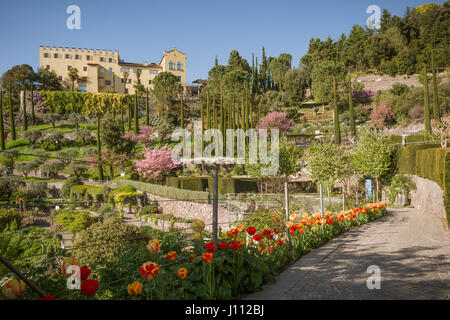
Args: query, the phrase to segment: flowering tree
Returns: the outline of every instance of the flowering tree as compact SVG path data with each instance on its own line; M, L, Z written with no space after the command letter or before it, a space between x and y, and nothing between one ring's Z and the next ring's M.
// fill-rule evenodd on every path
M287 113L285 112L272 112L263 118L262 118L258 126L258 129L278 129L282 132L287 132L291 131L294 126L294 121L291 120L287 118Z
M379 105L375 105L372 110L370 116L370 126L380 129L383 127L395 118L395 116L390 105L383 103Z
M163 180L164 174L171 170L178 168L180 164L176 163L172 160L171 148L166 145L164 147L151 149L146 149L143 154L144 154L144 159L136 162L136 168L140 176L144 178L149 178L154 180L159 181Z
M433 129L433 133L437 136L441 143L442 148L446 148L448 143L448 140L450 140L450 114L446 114L448 115L444 115L441 119L441 123L436 122L438 121L432 120L433 124L432 125Z
M123 137L123 138L133 142L136 143L142 143L148 146L152 145L153 141L153 131L151 126L140 126L139 133L137 134L133 133L135 132L128 131Z

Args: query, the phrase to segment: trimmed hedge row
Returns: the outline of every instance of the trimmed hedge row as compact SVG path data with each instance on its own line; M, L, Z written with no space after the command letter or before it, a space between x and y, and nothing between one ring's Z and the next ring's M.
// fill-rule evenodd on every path
M440 144L418 144L416 145L412 145L405 147L398 146L397 151L397 167L398 173L403 174L412 174L416 175L417 170L416 169L416 155L419 150L438 148L440 147Z
M86 185L75 185L70 188L70 199L75 200L85 199L91 196L93 201L102 201L102 187L98 186Z
M166 177L166 186L182 189L188 190L201 191L205 191L207 187L209 191L212 190L213 181L211 177ZM248 179L226 178L219 178L218 189L219 194L221 195L229 193L254 193L258 191L257 183L255 179Z
M118 186L127 185L133 186L138 190L150 193L159 196L177 200L187 201L198 202L202 203L209 202L210 198L209 193L201 191L197 191L180 189L163 185L159 185L129 180L117 180Z
M405 174L410 174L419 176L423 178L431 180L437 183L444 191L444 203L446 210L448 224L450 229L450 148L442 149L439 144L420 145L404 147L397 150L398 160L398 173Z

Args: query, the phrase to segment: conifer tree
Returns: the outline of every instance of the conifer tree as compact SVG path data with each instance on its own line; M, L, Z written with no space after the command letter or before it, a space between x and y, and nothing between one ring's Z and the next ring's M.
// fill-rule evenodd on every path
M438 93L437 78L433 51L432 53L432 78L433 98L433 115L435 120L439 123L440 123L440 109L438 97Z
M351 133L355 138L356 136L356 130L354 116L354 111L352 97L352 85L351 76L349 73L348 86L348 93L349 105L350 123L350 129Z
M3 119L3 92L4 91L0 90L0 148L1 150L5 150L6 149L5 142L4 122Z
M28 130L28 122L26 110L26 88L24 85L23 96L22 102L23 104L23 130L24 132Z
M16 132L14 120L13 101L12 93L13 91L11 87L9 90L9 104L10 122L10 128L11 136L12 140L16 140Z
M138 110L138 97L137 92L136 90L135 97L135 105L134 116L135 124L134 133L137 134L139 133L139 127Z
M426 67L424 67L421 73L421 79L424 85L424 114L425 136L428 137L431 135L431 123L430 118L429 97L429 92L428 77L426 69Z
M146 94L146 126L149 126L150 125L149 116L150 111L149 108L149 90L147 87Z
M36 125L35 110L34 98L33 85L31 87L31 121L32 125Z
M100 120L100 115L97 115L97 157L99 164L99 168L98 166L99 172L99 180L104 180L103 168L101 163L102 159L101 154L101 146L100 131L101 133L100 125L101 121Z
M206 130L212 129L211 128L211 117L210 113L209 98L209 94L207 90L206 99L206 111L207 115L206 124Z
M338 145L342 144L341 143L340 128L339 121L339 115L337 101L337 89L336 78L337 77L333 76L333 97L334 117L335 137L335 143Z

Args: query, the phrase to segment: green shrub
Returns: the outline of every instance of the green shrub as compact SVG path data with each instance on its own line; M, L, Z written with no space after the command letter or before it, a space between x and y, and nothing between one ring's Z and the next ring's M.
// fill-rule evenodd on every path
M41 148L47 151L55 151L59 149L58 145L50 141L45 141L41 143Z
M113 190L115 191L112 191L116 194L117 193L127 193L136 192L136 188L134 186L127 184L129 185L123 185Z
M91 200L97 202L103 201L102 189L103 188L99 186L85 185L75 185L71 187L70 192L70 199L74 201L79 200Z
M172 199L187 201L199 202L203 203L205 202L209 202L210 197L209 193L205 192L186 190L170 187L165 186L129 180L117 180L117 185L124 185L128 184L134 186L138 190L146 192L160 196Z
M72 186L79 185L83 185L83 183L80 179L76 177L72 177L65 181L61 189L61 193L63 197L68 198L70 197L70 191Z
M95 218L90 216L89 215L88 211L63 210L62 210L56 215L55 220L56 224L62 225L65 231L69 231L75 234L85 229L95 222Z
M126 243L139 242L146 242L148 239L140 230L137 226L125 224L120 219L114 218L105 220L103 223L95 223L79 233L74 242L74 254L83 265L87 265L92 269L94 273L102 266L106 266L108 262L123 253Z
M20 226L21 218L20 214L16 209L12 209L0 208L0 232L6 229L16 229Z
M156 203L154 204L152 204L144 206L142 208L139 212L139 216L142 216L150 214L154 214L158 212L158 204Z
M18 140L7 141L6 144L6 148L9 149L15 148L22 147L30 145L30 144L29 140L23 139L16 139Z

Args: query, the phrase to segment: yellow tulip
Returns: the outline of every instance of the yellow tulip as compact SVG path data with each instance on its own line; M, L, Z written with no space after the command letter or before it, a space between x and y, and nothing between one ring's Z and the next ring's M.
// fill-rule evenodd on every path
M130 295L137 295L141 293L142 292L142 288L143 286L141 282L137 281L136 281L127 286L127 290Z
M2 296L10 300L14 300L18 298L21 295L25 288L25 283L21 280L12 279L6 283L2 289Z

